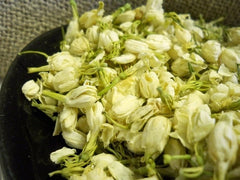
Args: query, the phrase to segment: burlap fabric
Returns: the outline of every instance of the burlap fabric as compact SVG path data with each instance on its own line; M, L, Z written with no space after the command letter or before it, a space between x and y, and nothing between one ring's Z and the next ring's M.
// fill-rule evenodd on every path
M19 51L34 38L42 33L59 26L67 24L72 15L69 0L0 0L0 79L3 78L6 73L9 66ZM196 19L202 13L207 20L212 20L222 16L225 17L225 24L232 26L240 26L240 0L165 0L163 4L165 11L175 11L179 13L189 13ZM133 7L135 7L146 3L146 0L104 0L106 13L110 13L117 7L121 6L127 2L131 3ZM79 14L98 6L98 0L76 0L79 10Z

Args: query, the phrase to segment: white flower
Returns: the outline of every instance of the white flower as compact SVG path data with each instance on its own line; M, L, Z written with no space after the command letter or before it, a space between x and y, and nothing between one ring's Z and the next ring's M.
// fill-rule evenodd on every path
M183 48L183 47L177 44L174 44L170 50L168 52L169 56L174 60L178 59L178 58L183 56L186 52Z
M38 97L39 95L40 90L40 86L33 80L28 80L30 81L25 82L22 87L22 91L25 96L29 101L33 99Z
M107 29L108 30L105 30L99 34L99 37L98 48L102 48L109 52L112 50L113 44L115 42L119 41L119 37L117 33L115 31Z
M175 155L184 155L186 154L186 150L184 146L183 146L179 140L173 138L169 138L169 139L166 146L164 150L164 154ZM181 160L174 159L176 160L172 159L169 163L170 167L175 171L179 171L182 167L186 166L187 161L180 159Z
M214 127L215 125L215 119L213 118L211 118L211 111L208 105L204 104L204 105L199 106L195 111L191 118L189 120L187 130L187 138L189 143L192 144L196 143L202 140L208 136L208 135Z
M84 108L91 107L96 101L98 97L97 94L97 90L95 86L87 85L83 85L85 86L80 86L70 91L69 92L66 96L66 97L65 101L67 105L71 107Z
M148 121L145 127L144 128L142 136L142 147L144 148L146 157L151 157L155 159L156 158L161 154L165 147L167 143L169 136L171 128L171 121L165 117L158 115L160 116L155 116L148 120Z
M221 83L221 84L218 85L209 89L208 93L210 98L210 102L209 106L210 106L212 111L218 111L222 109L227 103L228 105L228 99L230 98L229 95L229 87L226 85Z
M147 72L142 74L139 80L139 84L141 95L145 98L157 97L159 94L157 90L157 89L159 86L159 81L158 77L156 73L151 71L152 72Z
M78 85L79 79L79 75L75 68L73 67L66 67L65 69L56 73L52 79L52 84L54 88L54 90L59 92L62 93L67 92L77 87Z
M219 57L221 53L221 44L218 42L214 40L209 40L203 44L202 49L202 55L205 60L210 63L215 63L217 62Z
M135 18L136 12L133 10L129 10L127 11L122 13L118 15L115 21L115 23L120 24L126 22L130 22L134 20Z
M126 52L136 54L149 52L150 51L148 47L148 44L145 43L138 40L137 40L130 39L126 40L124 45L125 49Z
M101 127L102 132L100 138L101 142L102 141L105 148L109 145L112 138L115 134L114 132L114 128L111 124L107 123L103 123Z
M117 161L114 161L107 166L110 173L115 179L120 180L134 180L134 174L129 168L125 166L121 163Z
M83 149L83 148L86 143L86 135L83 133L75 129L76 130L64 131L62 132L62 136L64 139L67 145L73 148L79 149Z
M235 72L237 71L237 64L240 64L240 57L234 50L229 48L225 48L222 52L219 59L220 63L223 63L230 71Z
M148 35L145 42L149 45L149 48L163 52L163 51L167 51L171 48L172 44L169 38L166 36L158 34L151 34L149 35Z
M81 27L86 28L86 29L94 25L95 25L99 18L103 16L104 11L103 8L98 8L100 9L94 9L90 11L88 11L82 14L78 21L80 26Z
M69 52L73 55L80 56L89 51L90 50L90 46L89 42L87 38L83 36L81 36L73 40L71 44L70 43L70 47Z
M198 124L204 127L204 121L203 123L205 117L201 117L201 113L197 111L200 107L209 109L203 104L208 101L207 97L208 96L198 91L194 91L185 97L186 98L182 104L177 108L176 109L174 114L173 125L174 132L171 132L171 137L173 137L179 139L184 146L190 149L192 148L193 138L188 139L188 134L187 130L189 129L189 131L194 133L195 132L191 131L193 127L193 122L196 126L196 130L198 125ZM208 124L213 124L214 122L213 121L215 120L210 119L209 114L210 113L204 114L207 112L203 111L203 116L205 116L206 114L207 119L205 120L209 121ZM201 118L198 123L198 117ZM204 135L200 137L205 137L205 133L203 133ZM191 137L194 136L191 133Z
M192 37L191 32L184 28L176 28L175 31L175 35L177 39L177 41L181 44L185 44L191 41Z
M215 126L208 139L208 155L215 165L214 168L214 178L219 180L223 180L226 178L227 170L235 163L237 155L238 147L237 138L232 126L229 122L225 121L219 121Z
M119 26L121 30L125 32L130 33L132 29L132 24L134 23L130 22L125 22L121 24L119 25L121 26Z
M75 129L77 121L78 115L78 110L79 109L75 108L64 106L62 111L60 112L59 117L59 121L61 125L61 129L64 131L67 130L71 130Z
M50 156L51 161L55 163L55 164L59 164L61 160L64 156L74 155L76 153L76 149L66 148L68 147L64 147L62 148L57 150L51 153Z
M74 67L79 68L81 66L82 62L81 58L77 57L76 57L72 55L67 51L61 51L63 52L58 52L54 54L53 55L48 57L47 62L48 62L50 66L50 70L53 71L61 71L68 67Z
M111 59L114 63L121 64L127 64L132 62L136 60L136 56L134 54L128 53L124 53L126 54L123 54L119 56L115 57Z
M232 27L234 28L229 28L228 30L229 34L228 32L229 40L233 45L238 45L240 42L240 28L238 27Z
M113 105L110 112L111 116L118 121L123 122L124 122L129 115L136 109L144 103L143 99L141 99L135 96L131 95L125 95L127 96L123 96L123 98L119 101L113 104Z
M91 131L96 132L100 130L102 124L105 123L106 119L104 115L103 114L104 108L101 102L98 101L91 106L92 107L86 108L86 115L88 126Z
M188 59L187 61L186 55L185 56L178 58L175 60L173 62L171 66L171 69L173 72L174 73L178 76L181 77L183 77L189 74L188 63ZM188 54L187 54L188 57L190 55Z
M114 156L110 154L102 153L100 154L98 154L94 156L91 158L91 162L93 163L95 167L104 169L106 167L113 162L117 160L118 159Z
M90 43L94 44L98 44L99 36L99 27L95 25L87 29L86 34L86 38L88 39Z

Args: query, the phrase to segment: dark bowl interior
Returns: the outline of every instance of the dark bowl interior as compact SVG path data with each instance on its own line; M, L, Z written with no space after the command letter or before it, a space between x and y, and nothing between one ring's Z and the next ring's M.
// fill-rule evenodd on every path
M54 126L54 122L41 112L31 106L22 93L21 90L22 85L28 80L37 78L37 74L27 74L27 67L34 66L38 66L46 64L46 58L40 55L34 54L24 54L26 55L17 56L13 62L3 82L0 94L0 156L0 160L3 172L4 180L17 180L28 179L45 180L49 179L48 173L57 169L50 160L49 155L51 152L65 145L63 139L57 136L53 138L52 134ZM62 39L61 28L58 28L47 32L35 39L22 50L36 50L44 52L50 55L59 50L59 44ZM61 179L61 178L57 176L50 179Z

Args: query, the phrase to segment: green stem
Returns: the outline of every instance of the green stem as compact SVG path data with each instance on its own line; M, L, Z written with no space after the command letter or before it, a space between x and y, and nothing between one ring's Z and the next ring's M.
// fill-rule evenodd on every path
M97 140L99 132L100 131L96 131L92 133L89 140L83 149L80 155L82 161L86 162L87 161L93 156L97 148Z
M230 103L232 104L229 105L222 109L227 110L239 110L240 108L240 99L238 100Z
M42 93L42 94L57 100L63 102L67 101L66 100L66 99L65 95L64 95L57 93L47 90L43 90Z
M111 89L119 82L120 82L121 78L120 77L116 77L112 82L111 84L110 84L98 93L98 96L102 96L103 95L109 91Z
M29 54L38 54L42 55L47 58L49 57L46 53L38 51L28 50L30 51L23 51L18 53L18 55Z
M29 67L28 69L28 73L33 73L40 72L49 71L50 69L50 65L43 65L45 66L35 67Z
M173 160L186 160L191 159L191 155L186 154L182 155L174 155L164 154L163 156L164 160L164 164L168 164Z
M77 19L79 16L76 2L74 1L76 0L70 0L70 4L72 9L73 17L75 19Z
M119 123L114 120L106 113L105 114L105 115L107 119L108 120L113 124L117 126L118 127L122 128L123 129L129 129L129 126L123 125Z
M189 178L195 178L200 176L203 172L204 168L203 166L201 166L197 167L183 168L180 169L180 175L181 173L184 177Z

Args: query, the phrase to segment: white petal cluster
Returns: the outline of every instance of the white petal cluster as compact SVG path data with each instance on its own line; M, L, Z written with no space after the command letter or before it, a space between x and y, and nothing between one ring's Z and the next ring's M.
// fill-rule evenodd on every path
M99 0L99 8L86 12L79 16L75 0L70 0L73 12L73 17L68 26L64 37L60 44L61 51L50 55L36 51L27 51L22 54L35 53L42 55L46 58L46 64L39 67L28 67L28 73L38 73L37 79L25 82L22 87L22 92L31 105L46 114L55 124L53 136L61 136L69 148L64 147L50 154L51 161L63 168L48 174L52 176L58 173L69 180L130 180L185 179L211 179L215 180L234 179L239 179L240 115L240 27L224 27L216 25L221 19L207 23L203 18L196 20L191 18L190 14L178 14L174 12L163 12L163 0L147 0L146 5L134 8L128 3L109 14L104 16L104 3Z

